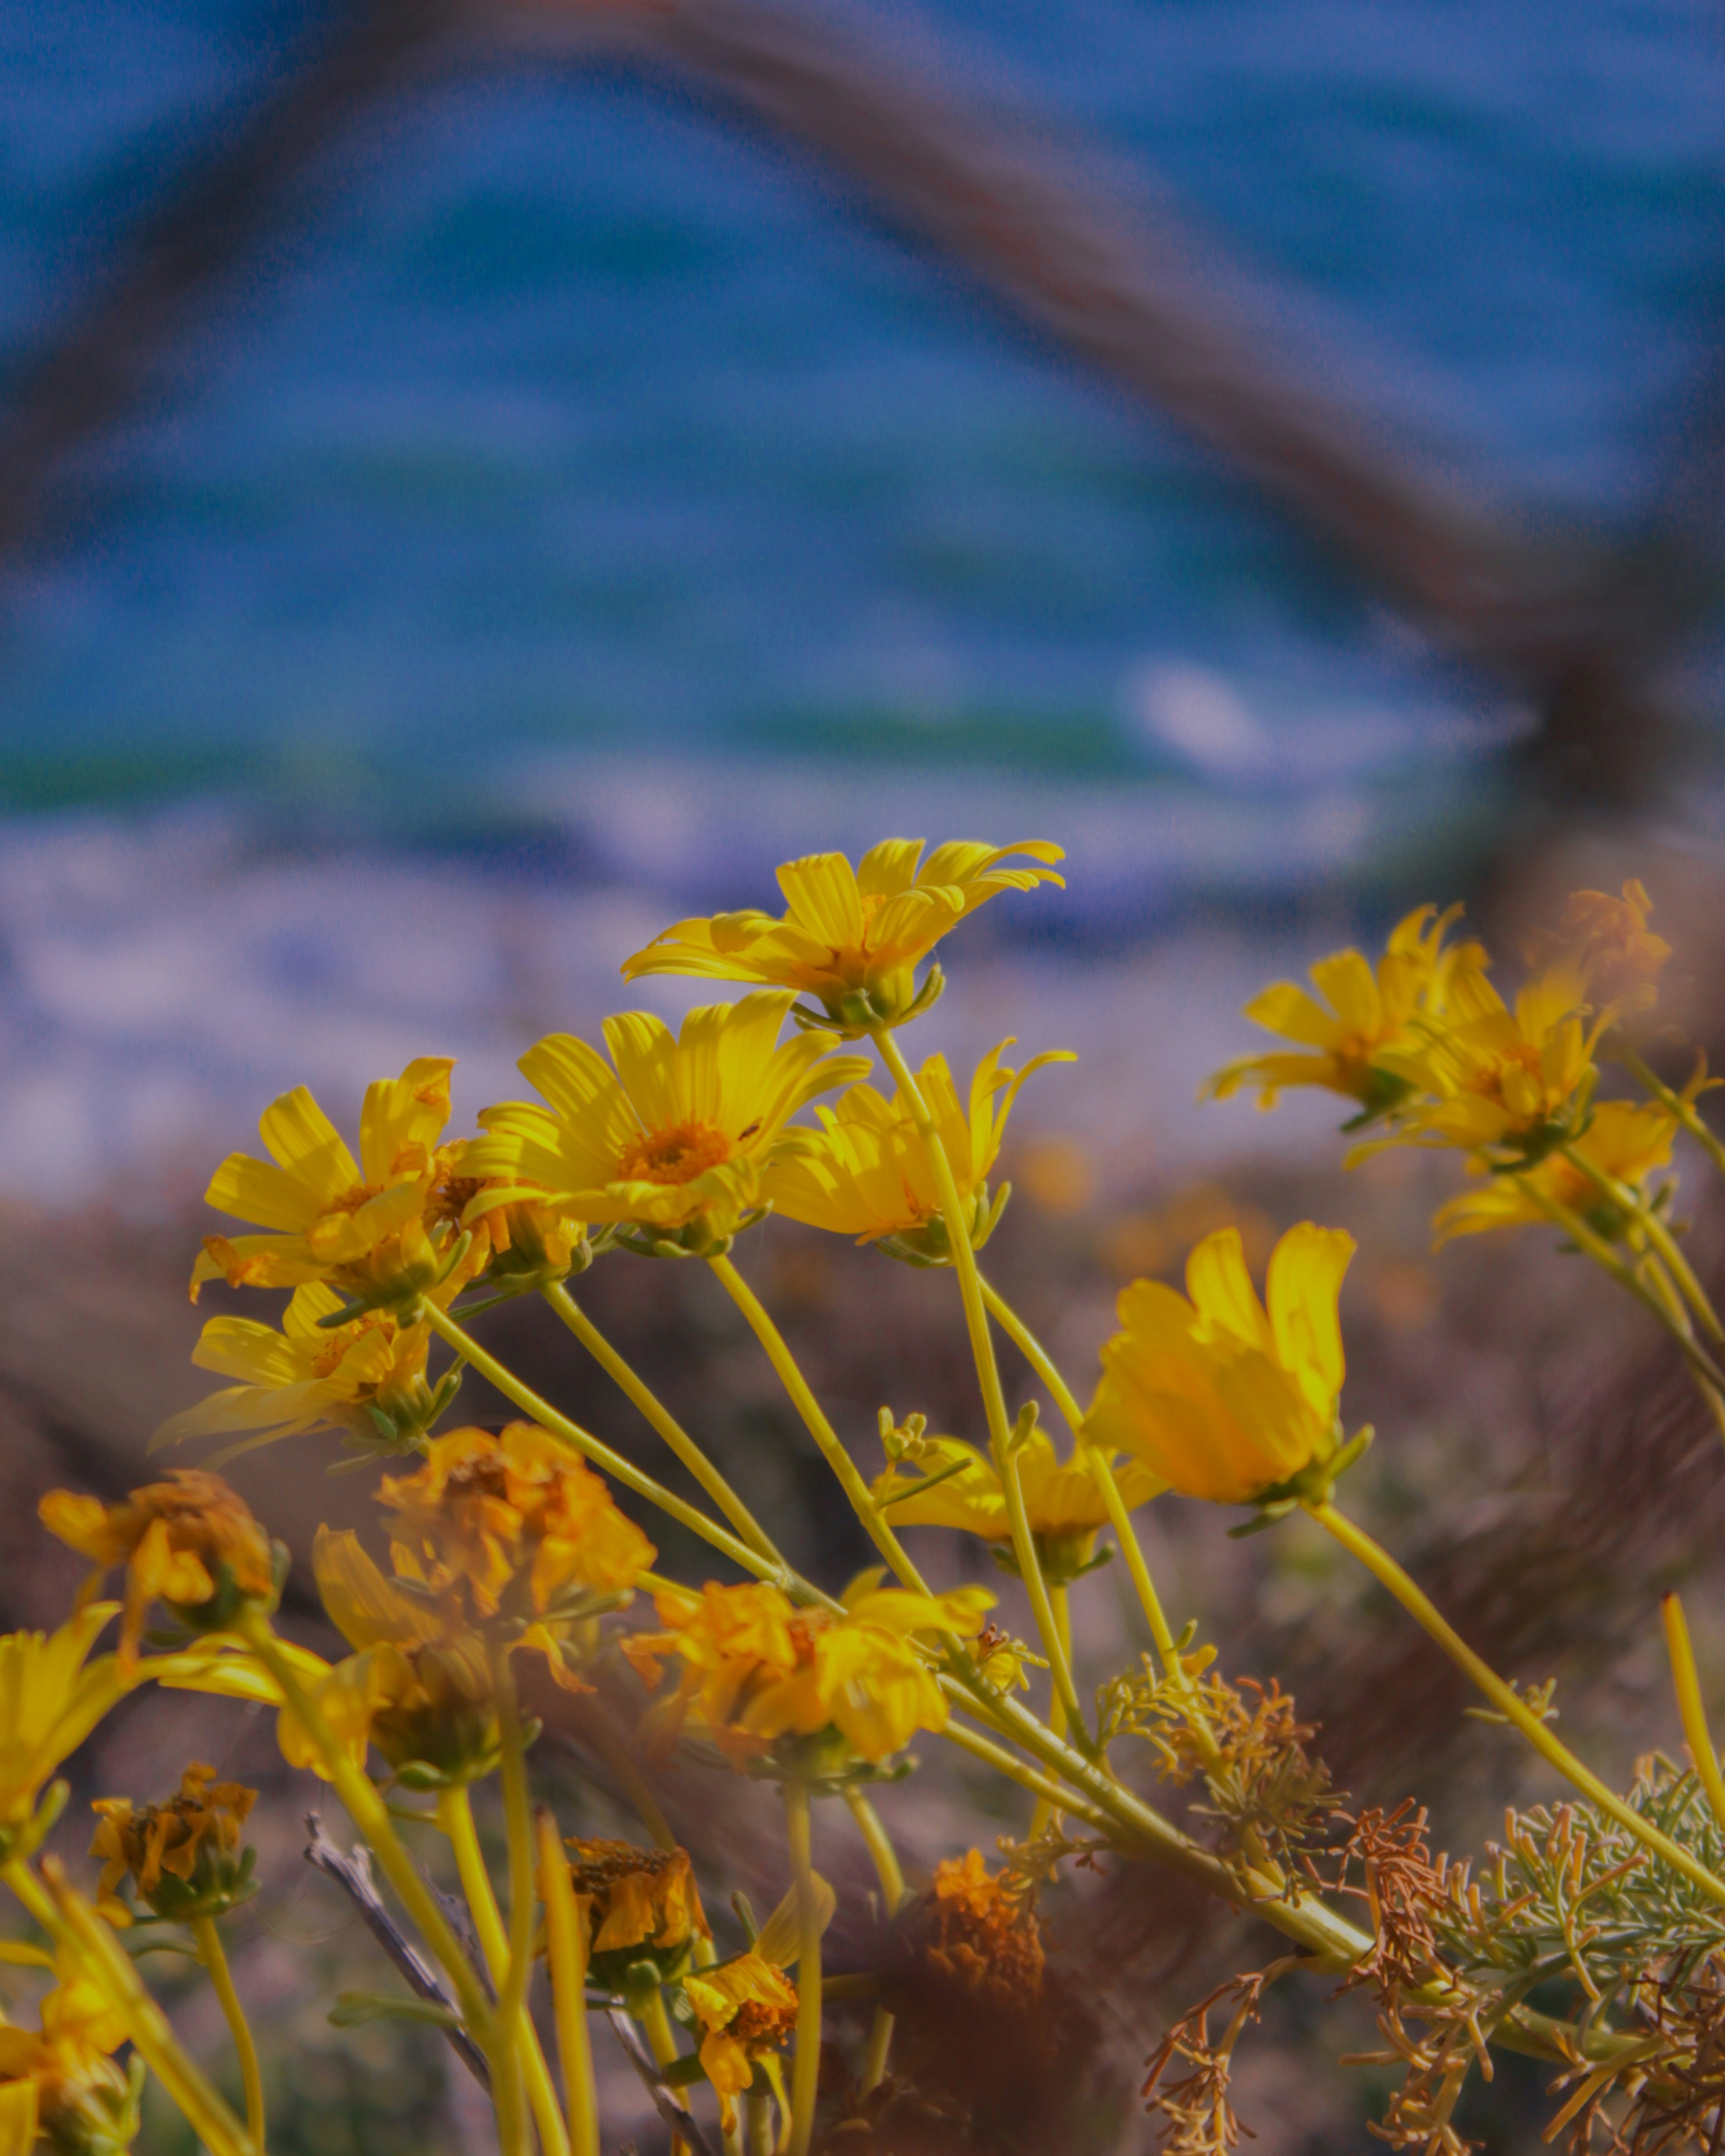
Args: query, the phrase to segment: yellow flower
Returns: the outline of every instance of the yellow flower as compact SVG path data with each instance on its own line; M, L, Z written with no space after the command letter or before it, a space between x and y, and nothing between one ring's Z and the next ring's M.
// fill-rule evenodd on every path
M624 975L631 979L649 973L681 973L776 986L816 998L835 1024L851 1030L904 1021L932 1002L940 986L937 968L919 994L914 979L915 968L957 922L999 892L1064 881L1049 865L1065 857L1060 846L1032 840L996 848L979 842L952 841L941 845L917 868L924 842L893 839L873 847L855 868L840 853L808 855L780 866L777 877L789 910L782 919L750 910L678 922L624 963ZM1001 866L1012 855L1025 856L1037 866Z
M113 2156L129 2147L139 2130L143 2069L136 2060L130 2074L116 2066L110 2056L126 2039L126 2028L96 1984L63 1958L56 1964L61 1981L41 1999L37 2030L0 2022L0 2156L26 2156L42 2142L66 2156Z
M1185 1270L1190 1301L1162 1283L1138 1280L1122 1292L1117 1306L1122 1328L1102 1348L1103 1376L1086 1424L1093 1442L1134 1454L1170 1486L1184 1494L1220 1502L1246 1502L1332 1455L1337 1445L1337 1410L1345 1368L1336 1301L1355 1245L1350 1235L1306 1223L1287 1231L1269 1260L1267 1313L1252 1286L1237 1229L1219 1229L1195 1246Z
M845 1092L834 1109L818 1108L820 1134L773 1163L763 1180L763 1191L778 1213L794 1220L866 1241L881 1241L891 1252L919 1263L950 1262L950 1246L935 1182L909 1108L897 1093L890 1100L865 1083ZM975 1248L985 1244L1004 1204L1005 1189L991 1204L987 1180L999 1155L1011 1106L1026 1078L1046 1064L1075 1060L1068 1051L1049 1051L1034 1057L1017 1073L1000 1068L999 1058L1009 1039L989 1051L973 1074L968 1110L960 1101L944 1056L927 1057L918 1075L919 1088L935 1122L963 1204L966 1224Z
M1400 1110L1399 1137L1355 1149L1354 1159L1398 1142L1461 1147L1500 1147L1538 1155L1568 1133L1584 1111L1595 1077L1592 1055L1604 1019L1586 1024L1587 982L1576 963L1564 960L1543 971L1522 988L1512 1010L1506 1005L1480 964L1461 965L1452 976L1443 1014L1421 1020L1416 1043L1383 1053L1383 1067L1405 1082L1416 1100Z
M94 1585L115 1565L126 1565L126 1584L120 1650L121 1666L133 1666L148 1608L158 1597L194 1630L222 1630L231 1625L240 1599L255 1598L273 1605L277 1593L275 1552L267 1533L236 1494L216 1476L196 1470L178 1470L166 1481L141 1487L116 1505L65 1490L51 1491L39 1502L39 1516L48 1530L97 1566Z
M872 1496L891 1514L893 1527L929 1526L968 1532L991 1544L1002 1558L1009 1552L1010 1532L1002 1483L991 1460L975 1446L950 1437L925 1437L915 1416L903 1431L891 1430L883 1410L883 1438L888 1445L890 1466L872 1485ZM1061 1462L1049 1436L1039 1427L1023 1442L1017 1453L1019 1478L1029 1525L1046 1573L1058 1583L1070 1579L1089 1558L1093 1537L1108 1519L1101 1493L1086 1453L1078 1449ZM1163 1486L1144 1462L1133 1457L1119 1465L1114 1477L1128 1510L1146 1502Z
M1639 880L1625 881L1620 898L1588 889L1570 894L1557 930L1537 932L1528 941L1527 957L1530 966L1544 967L1558 962L1573 964L1582 974L1590 998L1620 1011L1646 1009L1656 1001L1657 979L1671 955L1671 946L1647 927L1653 904Z
M1419 1014L1442 1011L1450 981L1458 965L1483 957L1477 944L1445 947L1444 937L1461 910L1456 906L1441 915L1427 905L1408 915L1395 928L1375 969L1358 949L1345 949L1312 965L1309 975L1322 1002L1292 982L1276 983L1245 1006L1243 1015L1267 1031L1303 1045L1310 1053L1271 1053L1237 1060L1207 1080L1199 1097L1226 1098L1246 1084L1257 1086L1259 1107L1272 1108L1282 1087L1314 1085L1351 1098L1368 1116L1383 1113L1405 1095L1408 1082L1384 1066L1384 1051L1413 1041L1409 1023Z
M315 1686L316 1699L329 1725L361 1755L374 1743L402 1784L418 1789L461 1786L489 1773L497 1762L500 1738L495 1698L484 1643L467 1626L457 1594L435 1600L406 1594L381 1572L351 1531L320 1528L313 1547L314 1573L326 1614L354 1650ZM296 1767L318 1766L316 1747L290 1714L283 1713L280 1734L283 1753Z
M848 1758L877 1763L901 1748L919 1728L938 1731L947 1723L947 1703L916 1635L947 1631L974 1636L993 1598L974 1588L937 1598L879 1586L873 1573L862 1575L845 1593L843 1615L795 1606L778 1588L762 1583L662 1592L655 1599L664 1631L627 1639L624 1651L650 1684L658 1681L660 1658L675 1653L683 1666L676 1692L655 1711L650 1725L661 1736L673 1735L690 1722L713 1738L737 1765L761 1761L787 1736L819 1741L796 1751L804 1776L844 1771Z
M395 1571L438 1594L464 1595L476 1619L532 1624L547 1618L568 1621L624 1601L657 1553L640 1529L616 1507L606 1483L548 1432L533 1424L516 1421L498 1435L469 1427L428 1442L424 1465L411 1476L383 1478L378 1499L394 1516L387 1522Z
M762 1204L762 1172L781 1151L809 1142L810 1133L785 1130L789 1117L819 1094L859 1078L868 1066L858 1057L828 1055L836 1037L817 1029L778 1043L791 994L763 993L690 1012L676 1037L648 1013L625 1014L604 1022L614 1071L591 1045L571 1035L551 1035L531 1050L518 1066L551 1106L512 1103L489 1109L480 1118L488 1134L467 1155L475 1171L505 1180L469 1207L470 1216L500 1204L511 1183L539 1186L552 1210L623 1228L633 1246L658 1252L719 1250Z
M87 1604L52 1635L23 1631L0 1637L0 1836L29 1820L41 1790L63 1761L80 1745L112 1707L137 1680L112 1652L89 1661L94 1642L120 1606L110 1602Z
M193 1355L193 1364L241 1380L164 1422L151 1440L151 1450L197 1437L254 1431L257 1435L211 1455L211 1466L221 1466L246 1450L325 1425L341 1429L354 1447L406 1450L434 1424L455 1389L453 1372L433 1389L425 1374L431 1328L424 1323L403 1327L389 1311L367 1310L341 1326L325 1330L320 1322L346 1307L332 1289L313 1282L295 1290L279 1330L256 1320L223 1315L205 1323Z
M475 1145L484 1141L470 1141L439 1150L446 1163L429 1193L425 1212L428 1228L434 1235L444 1222L473 1235L474 1259L459 1269L464 1283L473 1272L492 1287L526 1291L558 1279L592 1261L583 1222L559 1217L543 1203L546 1193L531 1194L513 1183L469 1173Z
M1656 1169L1667 1166L1679 1124L1661 1106L1616 1101L1597 1105L1587 1129L1571 1143L1573 1152L1599 1170L1645 1195L1645 1183ZM1501 1175L1445 1203L1433 1218L1435 1249L1459 1235L1532 1223L1546 1223L1548 1218L1517 1176ZM1615 1240L1630 1228L1630 1216L1604 1196L1594 1182L1561 1152L1553 1152L1526 1172L1525 1181L1540 1194L1580 1215L1599 1231Z
M798 2005L797 1990L779 1966L757 1952L750 1951L706 1969L690 1973L684 1979L684 1989L701 2030L700 2061L719 2098L723 2129L728 2135L736 2130L735 2097L751 2086L757 2063L768 2064L795 2032Z
M100 1820L90 1853L104 1860L100 1891L105 1900L129 1874L141 1895L159 1915L178 1921L223 1913L255 1891L250 1879L255 1852L241 1847L243 1826L258 1792L237 1783L216 1783L213 1768L195 1762L185 1769L178 1794L162 1804L136 1807L128 1798L99 1799L92 1804Z
M696 1938L710 1937L688 1855L683 1848L644 1848L620 1840L572 1839L567 1841L575 1893L588 1899L593 1930L591 1964L597 1981L622 1989L629 1965L645 1958L653 1961L664 1981L674 1980L685 1969Z
M205 1195L211 1206L275 1232L208 1239L191 1280L194 1301L203 1281L221 1277L235 1286L291 1286L316 1281L330 1282L365 1299L429 1285L438 1276L454 1232L445 1222L442 1240L434 1242L424 1218L427 1199L449 1163L435 1145L449 1116L449 1058L426 1057L411 1061L397 1080L375 1081L367 1090L361 1116L359 1163L307 1088L301 1086L276 1099L259 1125L270 1161L235 1152L218 1167Z

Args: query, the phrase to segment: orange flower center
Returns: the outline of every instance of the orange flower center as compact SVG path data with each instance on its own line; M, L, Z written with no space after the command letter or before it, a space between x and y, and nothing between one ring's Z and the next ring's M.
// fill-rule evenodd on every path
M619 1180L643 1181L665 1186L683 1185L730 1158L734 1148L728 1134L709 1123L691 1119L639 1137L624 1147L616 1170Z
M384 1314L373 1313L336 1331L326 1345L316 1353L311 1366L314 1377L319 1379L330 1378L340 1367L349 1352L367 1332L379 1329L392 1337L395 1329L393 1319Z

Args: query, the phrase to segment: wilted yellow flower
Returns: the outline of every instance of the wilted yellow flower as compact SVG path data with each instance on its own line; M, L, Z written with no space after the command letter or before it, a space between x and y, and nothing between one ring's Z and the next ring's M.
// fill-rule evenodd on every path
M63 1489L48 1492L40 1502L38 1516L50 1532L96 1564L96 1583L113 1567L125 1564L127 1579L119 1654L122 1666L134 1662L147 1609L158 1597L194 1630L223 1629L234 1620L241 1598L275 1602L276 1589L275 1553L269 1537L241 1499L218 1476L198 1470L177 1470L165 1481L136 1489L117 1505Z
M114 1653L88 1661L95 1640L121 1605L110 1602L86 1604L54 1633L18 1632L0 1637L0 1840L30 1819L42 1789L63 1761L71 1754L137 1679Z
M433 1389L425 1374L431 1328L424 1323L404 1327L388 1310L368 1310L336 1328L325 1329L320 1322L345 1307L334 1291L319 1282L299 1287L289 1302L280 1331L256 1320L225 1315L206 1322L192 1358L196 1366L242 1380L165 1421L151 1440L151 1450L198 1437L252 1431L259 1435L211 1456L218 1466L259 1445L319 1427L336 1426L363 1446L405 1450L433 1424L454 1391L454 1373Z
M1599 1232L1615 1240L1631 1228L1630 1215L1608 1199L1583 1169L1560 1152L1553 1152L1519 1176L1498 1175L1445 1203L1433 1217L1435 1248L1462 1235L1532 1223L1548 1223L1548 1217L1524 1184L1586 1219ZM1585 1132L1570 1143L1570 1150L1596 1169L1645 1196L1645 1183L1656 1170L1667 1166L1679 1125L1662 1106L1615 1101L1596 1105Z
M0 2022L0 2156L27 2156L40 2140L64 2156L114 2156L128 2148L139 2130L143 2072L141 2060L127 2073L115 2064L110 2055L126 2040L126 2028L97 1985L70 1964L59 1964L60 1982L41 1999L37 2030Z
M1620 1010L1647 1009L1656 999L1657 979L1671 955L1671 946L1647 927L1653 904L1639 880L1625 881L1620 899L1589 889L1570 893L1557 930L1538 932L1529 938L1527 955L1529 966L1543 968L1556 963L1573 964L1584 980L1590 999Z
M234 1153L218 1167L205 1195L212 1207L275 1232L207 1239L191 1281L194 1300L203 1282L223 1277L234 1286L290 1286L326 1281L368 1300L397 1288L424 1288L438 1276L453 1229L434 1242L424 1218L428 1198L448 1163L436 1143L449 1117L450 1058L425 1057L409 1062L398 1080L375 1081L367 1088L361 1116L359 1163L307 1088L301 1086L278 1098L260 1118L259 1132L270 1160Z
M515 1422L498 1435L469 1427L429 1441L424 1466L409 1476L382 1479L378 1500L393 1515L388 1523L395 1571L438 1594L464 1595L475 1618L531 1624L544 1619L568 1619L625 1599L656 1552L640 1529L616 1507L606 1483L547 1431L526 1422Z
M129 1874L141 1896L158 1914L177 1921L223 1913L252 1892L253 1851L241 1848L243 1828L258 1792L237 1783L217 1782L213 1768L195 1762L185 1768L178 1794L163 1803L137 1806L126 1798L96 1799L92 1806L100 1820L89 1853L104 1861L100 1891L105 1899Z
M1292 982L1276 983L1245 1006L1243 1015L1267 1031L1304 1045L1309 1052L1261 1054L1233 1061L1207 1081L1199 1097L1225 1098L1247 1084L1257 1086L1259 1107L1270 1109L1285 1086L1317 1086L1352 1099L1367 1116L1384 1112L1405 1096L1409 1082L1384 1065L1383 1052L1412 1041L1409 1024L1417 1014L1443 1010L1449 981L1458 965L1483 958L1476 943L1445 947L1445 935L1461 911L1458 906L1440 915L1427 905L1408 915L1395 928L1375 969L1358 949L1343 950L1312 965L1309 975L1322 1002Z
M752 1950L707 1969L688 1974L683 1988L700 2026L700 2062L720 2100L721 2123L726 2134L736 2131L735 2097L751 2087L757 2064L767 2065L795 2032L798 2004L797 1989L778 1965Z
M1500 1147L1538 1154L1574 1127L1596 1080L1592 1055L1604 1019L1587 1024L1587 982L1577 965L1565 961L1542 972L1522 988L1512 1011L1489 981L1482 965L1461 965L1451 977L1443 1014L1421 1021L1417 1044L1384 1051L1383 1066L1406 1082L1414 1099L1399 1111L1399 1135L1358 1149L1354 1158L1398 1142L1459 1147Z
M1251 1284L1237 1229L1220 1229L1195 1246L1185 1270L1190 1301L1164 1284L1140 1280L1122 1292L1117 1308L1122 1328L1102 1348L1103 1376L1086 1424L1093 1442L1135 1455L1173 1489L1218 1502L1247 1502L1333 1455L1345 1361L1336 1307L1340 1286L1356 1246L1350 1235L1306 1223L1284 1234L1269 1260L1267 1312Z
M500 1739L495 1701L484 1642L472 1633L455 1592L435 1599L405 1593L379 1570L352 1532L320 1528L313 1547L314 1573L326 1612L354 1650L315 1686L316 1701L332 1729L360 1752L373 1743L403 1784L422 1789L460 1786L488 1773L496 1764ZM316 1748L290 1713L284 1712L280 1732L283 1752L294 1765L317 1767Z
M911 1525L944 1527L974 1534L1004 1555L1009 1553L1011 1532L1001 1481L991 1459L977 1447L952 1437L924 1437L915 1417L904 1431L890 1430L883 1411L883 1437L888 1445L891 1465L872 1486L872 1494L896 1528ZM1071 1578L1088 1558L1094 1535L1107 1521L1107 1512L1089 1456L1080 1448L1062 1462L1050 1437L1039 1426L1017 1449L1018 1475L1029 1523L1046 1573L1057 1583ZM1128 1510L1155 1496L1163 1485L1141 1460L1129 1457L1115 1470L1116 1484Z
M629 1966L644 1958L652 1961L665 1981L682 1974L696 1938L711 1936L687 1853L683 1848L644 1848L620 1840L572 1838L567 1842L575 1894L588 1898L593 1930L590 1966L598 1982L621 1988Z
M648 1682L657 1684L661 1658L675 1654L683 1664L676 1692L655 1710L651 1726L660 1735L673 1735L689 1722L711 1736L738 1765L761 1759L785 1736L824 1740L801 1755L804 1774L842 1771L847 1756L877 1763L901 1748L919 1728L939 1731L947 1721L947 1702L916 1635L944 1632L974 1636L993 1598L973 1588L937 1598L878 1586L879 1573L869 1573L846 1591L843 1615L796 1606L777 1588L764 1583L661 1591L655 1599L664 1631L626 1638L624 1648Z
M737 1003L691 1010L675 1038L659 1019L641 1012L609 1018L603 1026L614 1071L590 1045L567 1034L547 1037L521 1058L519 1067L551 1106L513 1102L486 1110L480 1119L487 1133L467 1155L475 1170L500 1179L498 1189L469 1207L470 1216L482 1211L516 1181L549 1192L549 1207L595 1224L617 1224L635 1245L656 1250L720 1249L762 1204L762 1172L781 1151L810 1142L810 1133L785 1130L789 1117L818 1095L859 1078L868 1067L860 1057L828 1055L836 1036L817 1029L778 1041L791 994L754 993Z
M950 1244L932 1171L907 1105L896 1092L890 1100L865 1083L844 1093L834 1109L818 1108L820 1134L772 1164L762 1188L777 1212L789 1219L866 1241L881 1241L890 1251L922 1263L950 1261ZM1025 1079L1047 1064L1076 1060L1066 1051L1045 1051L1015 1072L999 1067L1007 1040L984 1055L973 1078L968 1109L961 1103L944 1056L932 1054L918 1073L919 1089L935 1122L963 1204L966 1228L975 1248L987 1242L1006 1194L991 1203L987 1180L998 1157L1011 1107Z
M853 1029L906 1021L938 993L937 971L919 995L913 977L917 965L957 922L999 892L1064 881L1049 865L1064 858L1062 848L1048 842L1026 840L999 848L969 840L942 844L917 867L924 842L892 839L870 850L855 867L840 853L814 855L785 864L776 873L789 911L782 919L755 910L686 920L671 927L623 965L624 978L673 973L768 984L814 996L837 1025ZM1037 866L1001 866L1013 855L1024 856Z

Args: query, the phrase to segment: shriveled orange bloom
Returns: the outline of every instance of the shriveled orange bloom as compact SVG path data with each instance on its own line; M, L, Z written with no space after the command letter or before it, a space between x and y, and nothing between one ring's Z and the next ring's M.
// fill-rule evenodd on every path
M1556 930L1537 931L1527 941L1528 964L1538 968L1565 963L1574 965L1585 979L1589 993L1597 1003L1622 1009L1645 1009L1655 1001L1657 979L1671 956L1671 946L1647 927L1653 905L1643 885L1633 879L1624 883L1620 898L1591 889L1570 893Z
M757 2063L776 2076L775 2055L795 2033L798 2005L797 1989L781 1968L757 1952L747 1952L726 1962L687 1975L684 1987L701 2031L700 2061L720 2099L721 2123L726 2133L736 2131L735 2097L751 2086Z
M157 1598L193 1625L233 1614L228 1602L233 1595L273 1599L275 1591L274 1556L270 1537L239 1496L218 1476L198 1470L177 1470L163 1481L141 1487L117 1505L64 1489L49 1491L39 1502L39 1517L49 1532L97 1566L90 1592L110 1568L123 1564L127 1573L120 1650L122 1666L135 1663L147 1609Z
M710 1936L687 1852L681 1848L643 1847L621 1840L570 1838L567 1842L575 1893L591 1901L592 1951L594 1955L643 1947L673 1953L688 1947L696 1936Z
M583 1597L628 1594L657 1553L639 1528L618 1509L604 1481L546 1430L518 1420L497 1435L470 1426L428 1442L424 1465L412 1475L382 1479L378 1500L393 1515L388 1523L395 1571L440 1594L462 1589L478 1619L542 1617Z
M624 1640L624 1650L649 1683L658 1683L662 1660L674 1654L683 1665L676 1691L649 1717L654 1732L668 1737L691 1722L709 1735L740 1765L761 1756L787 1733L808 1738L831 1728L858 1758L877 1763L902 1747L918 1729L940 1730L947 1720L947 1703L917 1635L976 1635L993 1597L973 1588L937 1598L879 1586L877 1573L865 1573L845 1594L842 1614L796 1606L777 1588L763 1582L661 1592L655 1600L665 1630Z
M991 1875L980 1852L973 1848L962 1858L942 1861L936 1869L930 1900L926 1957L936 1971L1001 2007L1024 2011L1034 2008L1041 1998L1045 1961L1040 1925L1022 1892L1011 1892L999 1877Z
M234 1861L239 1853L244 1825L256 1799L257 1791L237 1783L216 1781L213 1767L195 1762L184 1769L179 1792L163 1803L137 1806L126 1798L96 1799L92 1807L100 1819L90 1852L104 1861L99 1890L110 1897L129 1873L142 1897L165 1914L189 1915L191 1902L217 1902L227 1907L245 1882Z

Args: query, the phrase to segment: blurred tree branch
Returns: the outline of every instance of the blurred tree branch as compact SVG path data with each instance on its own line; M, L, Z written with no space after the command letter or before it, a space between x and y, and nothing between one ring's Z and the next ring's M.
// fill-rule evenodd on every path
M194 318L204 295L290 208L294 182L332 143L427 61L474 65L499 48L675 76L772 135L798 144L860 188L876 213L941 259L960 266L1017 320L1176 424L1241 475L1450 654L1485 671L1541 714L1540 776L1567 793L1619 805L1645 795L1671 721L1653 683L1661 661L1712 597L1716 571L1693 469L1674 473L1664 503L1632 543L1607 544L1522 504L1518 516L1471 501L1391 436L1336 371L1292 364L1267 319L1257 321L1196 264L1173 220L1123 207L1109 185L1046 151L1028 128L983 120L824 19L753 0L366 0L337 18L320 44L134 228L107 278L43 341L0 417L0 557L17 558L46 512L70 454L149 392L153 362ZM1725 394L1715 372L1691 449L1715 470Z

